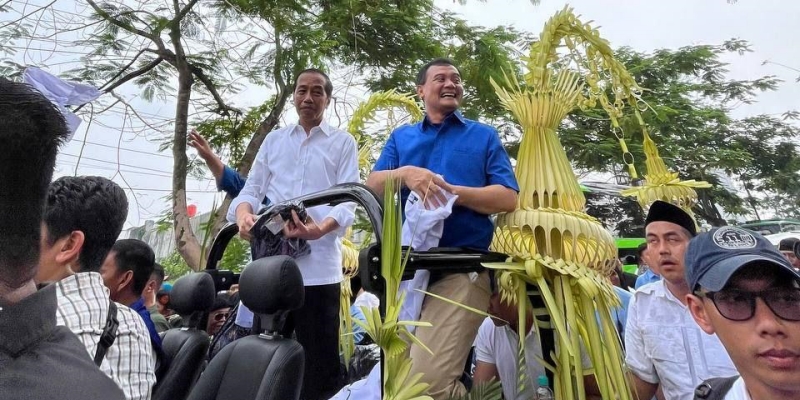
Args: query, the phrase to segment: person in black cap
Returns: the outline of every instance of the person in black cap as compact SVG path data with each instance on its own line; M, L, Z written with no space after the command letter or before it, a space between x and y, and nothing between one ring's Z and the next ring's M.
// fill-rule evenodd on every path
M759 234L734 227L722 227L700 235L689 244L686 256L686 279L693 291L686 298L692 315L699 326L709 335L717 334L737 368L740 376L726 379L709 380L698 388L697 395L712 394L721 399L750 399L767 400L800 399L800 274L770 242Z
M798 245L800 243L800 239L789 237L791 238L786 238L780 241L778 247L779 251L783 254L794 268L800 268L800 260L795 253L795 249Z
M687 400L692 398L695 387L708 377L733 375L737 372L716 335L706 335L694 321L686 305L686 296L690 290L684 274L684 255L689 242L696 234L696 224L692 217L680 208L666 202L656 201L649 209L645 225L648 259L661 274L662 280L642 287L634 293L629 305L625 331L626 363L631 372L632 385L639 399L651 399L660 386L666 400Z

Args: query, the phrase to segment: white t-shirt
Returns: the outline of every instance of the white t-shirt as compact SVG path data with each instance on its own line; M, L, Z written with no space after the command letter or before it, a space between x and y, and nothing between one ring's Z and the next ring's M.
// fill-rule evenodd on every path
M653 384L660 383L666 400L692 400L694 396L694 389L706 379L717 377L733 376L738 374L729 356L716 335L709 335L702 331L692 317L688 309L668 290L664 281L659 281L643 286L634 293L629 305L625 330L626 360L627 367L641 379Z
M747 391L743 380L740 376L735 382L724 398L724 400L752 400Z
M512 329L507 326L496 327L490 318L486 318L480 327L475 343L475 353L477 361L493 364L497 369L500 381L502 385L505 400L528 400L535 397L535 392L538 387L537 380L540 375L545 375L545 369L539 362L537 358L542 358L542 350L540 341L533 327L526 337L525 346L526 376L524 393L518 393L517 389L518 375L517 361L519 337ZM586 352L581 349L584 368L589 368L591 363L587 356Z

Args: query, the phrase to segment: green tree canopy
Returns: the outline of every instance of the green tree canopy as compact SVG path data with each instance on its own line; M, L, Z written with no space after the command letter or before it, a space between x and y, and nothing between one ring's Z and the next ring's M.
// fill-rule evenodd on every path
M797 183L800 160L795 143L799 130L794 121L796 113L787 113L781 116L761 115L738 119L730 115L736 105L753 103L758 92L775 90L780 81L771 75L748 80L729 79L723 56L730 53L739 54L750 51L747 42L740 40L732 40L720 45L688 46L673 50L664 49L645 54L625 47L617 51L617 58L627 67L644 91L641 104L645 121L651 131L662 158L685 179L705 180L717 186L712 189L699 191L700 201L694 212L712 225L726 224L717 206L732 214L746 214L757 209L769 206L767 199L784 199L778 206L778 213L796 213ZM558 132L570 159L578 169L622 174L622 152L611 130L610 123L597 108L573 112ZM621 123L631 152L636 156L635 164L639 175L645 174L641 132L631 112ZM721 187L720 175L726 176L752 190L752 197Z

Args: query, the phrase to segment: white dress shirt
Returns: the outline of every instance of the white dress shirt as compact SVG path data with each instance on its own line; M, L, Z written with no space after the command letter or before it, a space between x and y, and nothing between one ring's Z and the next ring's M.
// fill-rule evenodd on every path
M644 381L655 384L660 383L666 400L691 400L694 396L694 389L708 378L733 376L738 374L729 356L716 335L707 335L696 323L687 308L667 288L664 280L645 285L636 291L630 301L625 332L626 362L631 371Z
M119 322L116 339L107 352L99 368L119 385L127 399L150 399L152 388L155 383L155 368L156 360L151 343L148 329L140 315L128 307L117 303L117 318ZM109 305L109 291L104 284L101 275L95 272L76 273L56 283L58 308L56 315L56 325L68 327L85 346L90 357L94 359L99 341L106 323Z
M300 125L293 124L270 133L263 142L244 187L231 204L227 214L228 221L235 222L236 216L235 210L241 203L249 203L256 213L265 195L273 203L278 203L304 195L327 189L337 184L359 181L356 144L352 135L345 131L331 127L323 121L320 126L312 128L308 136ZM308 209L308 214L319 224L326 218L333 218L341 227L317 240L309 241L311 253L296 260L306 286L325 285L339 282L343 279L342 268L341 238L347 227L353 224L355 204L350 203L334 206L319 206Z

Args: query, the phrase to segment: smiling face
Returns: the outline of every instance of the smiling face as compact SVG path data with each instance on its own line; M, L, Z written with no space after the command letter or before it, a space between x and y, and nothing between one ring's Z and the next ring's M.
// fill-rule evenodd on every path
M648 262L665 280L674 285L680 285L685 284L684 267L684 257L687 246L691 238L687 231L679 225L670 222L662 221L656 221L646 225L647 251Z
M716 333L743 378L752 398L766 398L764 393L783 393L782 398L800 398L800 337L800 323L781 319L772 312L762 298L757 298L755 316L745 321L732 321L721 315L711 299L688 295L689 308L698 324L707 334ZM733 289L748 292L762 292L797 283L785 273L778 272L778 268L768 265L754 264L744 267L733 276L723 291Z
M222 327L226 321L230 311L229 306L224 308L217 309L210 312L207 322L206 331L209 335L215 335Z
M462 100L464 91L459 72L453 65L432 65L427 70L424 82L417 86L417 93L423 101L425 105L425 109L427 113L439 114L443 115L448 114L458 109Z

